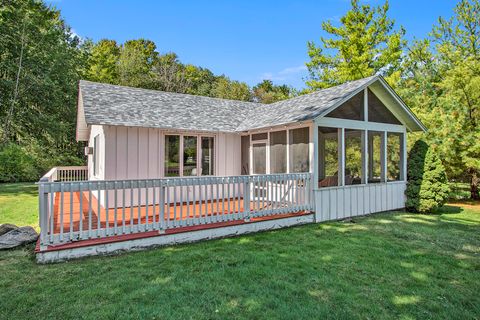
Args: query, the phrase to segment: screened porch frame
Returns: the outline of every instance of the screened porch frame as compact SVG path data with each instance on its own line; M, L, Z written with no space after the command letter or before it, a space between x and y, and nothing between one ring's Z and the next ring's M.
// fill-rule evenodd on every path
M362 161L361 178L361 185L365 185L369 184L368 180L369 174L369 143L367 143L369 132L381 133L382 142L381 145L381 183L397 182L399 181L406 182L407 162L407 130L405 125L400 125L367 121L369 109L368 104L368 87L363 89L364 93L364 106L363 110L364 114L364 120L356 120L333 118L326 116L316 118L313 122L313 137L314 157L313 172L314 190L330 188L346 187L345 180L345 146L346 130L357 130L361 132L361 157ZM319 187L320 175L320 167L323 163L324 159L320 159L320 148L323 144L319 140L319 127L325 127L337 129L338 149L338 186ZM387 176L387 143L388 133L401 134L400 153L400 179L396 181L388 181ZM351 96L343 100L329 110L327 114L334 110L358 92L354 92Z

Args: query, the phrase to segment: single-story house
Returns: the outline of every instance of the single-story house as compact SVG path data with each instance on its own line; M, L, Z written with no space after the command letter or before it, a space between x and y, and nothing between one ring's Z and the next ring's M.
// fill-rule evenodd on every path
M425 127L381 76L373 76L267 105L262 104L80 81L79 88L76 139L86 142L87 167L54 167L40 182L40 220L42 231L38 249L39 260L44 261L86 255L75 249L102 244L104 252L218 237L304 223L325 221L401 208L405 205L407 132L424 131Z

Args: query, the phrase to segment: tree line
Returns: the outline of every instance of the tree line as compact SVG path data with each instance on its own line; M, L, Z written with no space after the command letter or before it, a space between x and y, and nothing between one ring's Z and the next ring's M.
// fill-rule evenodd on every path
M411 134L412 143L422 136L440 156L450 179L469 180L472 198L479 198L478 187L480 176L480 20L480 5L478 0L459 0L450 18L440 17L426 38L408 42L405 38L407 31L390 18L388 1L376 6L351 0L351 7L338 23L323 21L322 28L327 35L317 42L311 41L306 44L309 59L306 63L309 73L305 80L306 88L300 92L286 85L276 85L267 79L252 87L223 75L215 75L210 69L183 63L174 52L161 52L153 41L146 39L133 39L120 44L110 38L96 42L76 36L57 10L37 0L0 0L0 154L0 181L34 180L50 166L83 163L81 145L74 140L78 80L82 79L136 87L230 99L269 103L376 74L381 74L429 128L426 134Z

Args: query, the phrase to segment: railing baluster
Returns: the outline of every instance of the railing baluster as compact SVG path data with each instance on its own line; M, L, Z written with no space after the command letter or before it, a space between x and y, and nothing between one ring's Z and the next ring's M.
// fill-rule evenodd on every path
M91 183L89 182L87 183L89 195L88 206L88 237L91 238L92 238L92 190Z
M230 190L231 178L229 177L227 177L228 184L227 185L227 196L228 214L228 220L231 221L233 217L232 217L230 201Z
M79 239L83 239L83 217L84 219L83 210L83 183L81 182L79 182L79 230L78 228L79 234Z
M195 182L192 186L192 190L193 204L193 215L194 221L198 221L197 216L197 212L196 207L197 209L196 200L196 190L197 178L195 178Z
M96 184L98 197L97 202L97 221L96 236L98 237L100 236L101 220L101 193L100 182L97 182Z
M141 193L141 187L140 180L137 180L138 199L137 204L137 226L136 231L139 232L141 231Z
M50 242L53 243L54 241L54 237L55 229L54 231L55 225L54 225L55 205L55 199L54 201L55 196L55 192L51 189L50 190L50 205L49 209L50 219Z
M118 217L118 194L117 185L117 181L114 181L114 234L117 235L118 233L118 221L117 223Z
M222 221L224 221L226 220L225 211L225 178L223 177L221 178L222 194Z
M146 218L145 223L145 231L149 230L149 225L150 227L149 220L149 205L148 196L149 192L148 181L146 181L145 184L145 214Z
M170 221L170 180L167 180L166 193L166 200L167 204L166 205L166 209L167 223L165 229L169 228L171 226Z
M155 183L153 183L152 190L152 203L153 209L152 218L153 230L158 230L158 226L156 216L157 201L156 200L156 188Z
M60 213L59 211L60 217L60 241L63 242L63 236L64 228L63 224L64 218L64 185L63 181L60 185L61 190L60 205Z
M179 194L179 199L180 213L179 225L182 226L184 221L184 216L183 193L183 189L182 180L177 180L180 187Z
M70 228L69 233L70 241L74 240L73 239L73 203L74 201L73 196L73 192L71 182L70 184L70 212L69 216L70 218L70 222L69 226Z
M134 194L133 181L130 181L130 227L128 230L130 231L127 233L132 233L134 230Z
M105 189L104 193L105 191L105 233L108 237L110 235L109 222L109 197L108 182L105 182L104 185ZM101 229L101 225L100 224L99 229Z
M126 197L125 182L126 181L122 180L122 234L125 234L126 232L126 220L125 222L126 216Z
M173 222L173 226L176 227L177 227L177 185L175 180L171 180L175 183L172 184L174 185L173 192L174 209Z

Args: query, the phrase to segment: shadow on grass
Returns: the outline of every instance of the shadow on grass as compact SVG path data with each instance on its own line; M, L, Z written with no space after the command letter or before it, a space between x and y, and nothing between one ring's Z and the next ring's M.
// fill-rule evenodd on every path
M11 195L26 195L24 194L31 195L37 195L38 193L38 186L34 184L36 183L30 182L32 183L0 183L0 194Z

